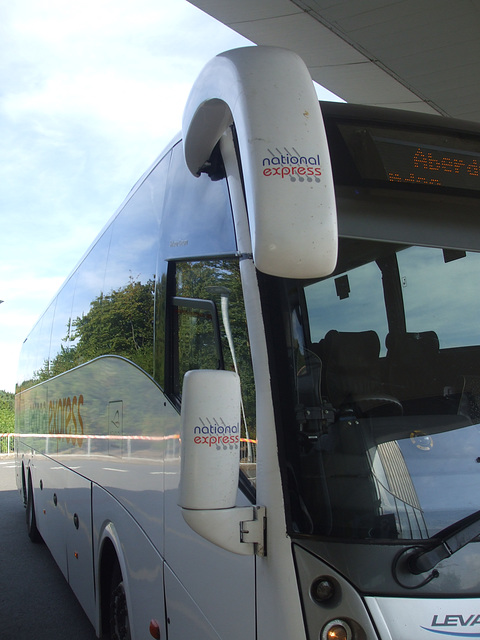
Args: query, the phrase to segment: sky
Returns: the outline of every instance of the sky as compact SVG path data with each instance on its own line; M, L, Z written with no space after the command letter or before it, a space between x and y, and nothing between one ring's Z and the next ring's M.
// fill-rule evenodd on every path
M14 391L19 351L31 328L128 192L180 128L183 109L191 86L203 66L219 52L251 44L247 40L183 0L85 0L81 3L67 3L62 0L17 0L0 4L0 220L1 226L0 303L0 390Z

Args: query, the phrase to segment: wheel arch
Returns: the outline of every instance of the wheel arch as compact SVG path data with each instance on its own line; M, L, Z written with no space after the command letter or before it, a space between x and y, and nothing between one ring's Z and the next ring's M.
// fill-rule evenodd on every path
M23 501L24 508L26 508L27 504L27 482L26 478L25 465L23 460L22 459L21 468L21 493ZM28 473L30 474L30 470Z
M109 601L112 578L117 567L121 573L126 595L128 611L132 610L129 585L129 579L127 566L118 534L112 522L108 522L104 526L99 539L99 556L97 574L98 596L98 613L100 637L109 637L105 635L110 630L109 609Z

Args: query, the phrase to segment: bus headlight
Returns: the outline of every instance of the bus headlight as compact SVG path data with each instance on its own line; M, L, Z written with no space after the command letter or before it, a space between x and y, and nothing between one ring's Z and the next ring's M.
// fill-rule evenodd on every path
M326 624L322 631L321 636L321 640L352 640L352 633L350 625L346 621L339 619L335 619Z

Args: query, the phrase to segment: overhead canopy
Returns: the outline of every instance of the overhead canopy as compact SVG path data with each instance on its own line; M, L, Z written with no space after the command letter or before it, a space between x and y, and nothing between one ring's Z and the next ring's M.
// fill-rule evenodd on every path
M473 0L338 0L188 0L193 4L256 44L280 46L294 50L304 59L314 80L348 102L395 107L480 121L480 3Z

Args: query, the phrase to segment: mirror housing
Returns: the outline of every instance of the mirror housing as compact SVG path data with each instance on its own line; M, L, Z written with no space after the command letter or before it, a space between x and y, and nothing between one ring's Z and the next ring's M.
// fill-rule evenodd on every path
M264 555L265 508L255 506L235 507L238 488L240 448L241 393L239 376L234 371L214 370L193 370L186 373L183 380L181 423L181 473L178 504L182 509L182 515L190 528L217 546L241 555Z
M181 474L179 504L183 509L221 509L230 508L235 505L238 485L240 442L240 381L236 372L220 370L193 370L186 373L184 377L182 394L181 459Z
M215 146L227 129L234 123L237 135L238 159L244 179L242 185L244 189L255 265L262 272L279 277L308 279L322 277L332 273L336 266L338 237L334 183L324 123L318 100L308 68L296 53L282 48L263 46L237 48L218 55L205 66L193 86L185 108L182 125L185 161L192 175L199 175L208 161Z

